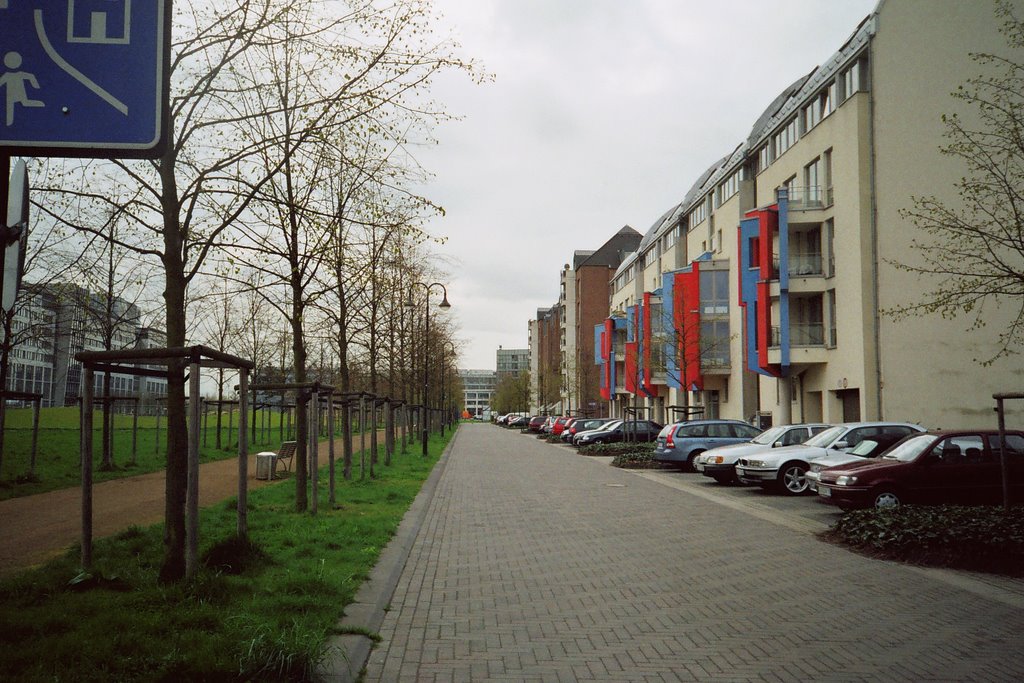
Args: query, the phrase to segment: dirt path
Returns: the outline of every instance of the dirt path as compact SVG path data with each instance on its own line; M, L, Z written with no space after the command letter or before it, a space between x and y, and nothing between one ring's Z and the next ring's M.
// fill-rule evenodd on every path
M81 488L69 488L36 495L0 501L0 577L40 564L58 555L81 538ZM164 521L165 479L162 471L95 484L93 494L93 538L97 539L114 534L132 525L144 526ZM238 484L238 458L228 459L202 464L199 479L200 507L208 506L237 494ZM272 482L255 479L256 463L254 453L248 461L248 489L252 490ZM320 462L326 464L328 455L328 443L323 441L319 446ZM335 443L335 457L342 458L342 442L338 439ZM384 452L384 430L378 433L378 448ZM353 441L353 451L358 452L360 442L357 436Z

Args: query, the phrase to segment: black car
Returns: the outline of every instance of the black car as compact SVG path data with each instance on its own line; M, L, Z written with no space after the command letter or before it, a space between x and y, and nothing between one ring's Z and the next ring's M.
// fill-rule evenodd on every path
M530 416L519 416L509 419L509 420L506 426L509 428L528 428L530 420Z
M613 443L626 441L651 442L655 440L663 426L656 422L648 420L616 420L597 429L580 432L574 437L574 445L581 446L604 443Z

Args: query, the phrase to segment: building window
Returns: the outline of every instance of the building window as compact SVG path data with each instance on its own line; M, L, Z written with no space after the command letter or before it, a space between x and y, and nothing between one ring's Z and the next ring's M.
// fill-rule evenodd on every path
M738 192L741 172L739 169L727 178L724 182L719 185L717 194L718 198L718 204L720 205L724 203Z
M820 206L822 203L822 161L820 157L813 161L804 168L804 177L805 195L803 199L808 206Z
M758 151L758 172L762 171L768 168L772 162L771 151L771 144L766 144Z
M828 313L828 327L827 346L834 348L837 346L837 331L836 326L837 316L836 307L837 305L836 292L833 288L827 291Z
M797 117L793 117L773 138L774 156L776 159L796 143L798 139L798 124Z
M706 200L701 200L693 210L689 213L689 228L691 230L706 219L707 215L707 204Z
M823 154L822 183L824 190L824 194L823 198L825 205L829 206L833 204L832 168L832 150L830 149Z

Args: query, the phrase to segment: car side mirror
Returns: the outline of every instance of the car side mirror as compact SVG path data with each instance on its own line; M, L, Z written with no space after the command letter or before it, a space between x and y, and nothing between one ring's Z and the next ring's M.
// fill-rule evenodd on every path
M772 448L776 448L784 446L784 444L782 440L778 440L780 441L777 441L772 444Z
M849 447L848 442L844 440L840 440L833 444L832 448L838 450L844 450Z

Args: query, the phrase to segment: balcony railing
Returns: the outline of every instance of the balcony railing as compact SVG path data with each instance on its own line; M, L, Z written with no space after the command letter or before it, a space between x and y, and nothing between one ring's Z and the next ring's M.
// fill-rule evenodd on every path
M790 346L823 346L825 342L825 332L823 323L790 323ZM769 344L770 347L778 348L780 345L780 326L772 326Z
M789 275L794 276L823 275L823 261L821 253L802 253L800 254L790 254L789 259Z
M821 186L816 185L814 186L789 186L788 204L789 210L796 211L818 210L832 203L831 197L832 193L832 187L824 188Z

